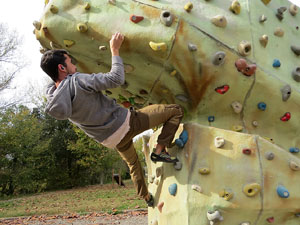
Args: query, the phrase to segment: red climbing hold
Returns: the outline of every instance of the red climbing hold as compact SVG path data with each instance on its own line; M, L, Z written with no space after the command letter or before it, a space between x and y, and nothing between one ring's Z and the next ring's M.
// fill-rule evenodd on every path
M251 149L243 149L243 153L247 155L250 155L251 153Z
M247 64L246 60L241 58L242 59L238 59L235 63L235 65L238 71L242 73L247 76L250 76L254 74L256 70L257 67L256 64Z
M144 19L144 17L142 16L131 15L130 18L131 21L135 23L138 23Z
M272 223L275 221L274 217L269 217L268 219L267 217L267 222Z
M250 64L252 65L248 65L243 72L244 75L249 76L253 75L255 73L256 69L256 64Z
M124 101L123 103L122 101L122 105L126 108L129 108L131 105L132 104L128 101Z
M220 94L225 94L229 89L230 88L229 85L224 85L220 87L218 87L214 90Z
M241 58L242 59L238 59L235 63L235 65L238 71L241 72L247 67L247 63L246 60Z
M279 119L282 121L289 121L291 117L291 113L290 112L286 112L284 115L285 116L283 116Z

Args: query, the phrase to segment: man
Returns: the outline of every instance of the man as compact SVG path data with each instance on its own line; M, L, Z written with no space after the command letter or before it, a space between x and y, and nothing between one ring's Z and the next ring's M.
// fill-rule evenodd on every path
M151 160L155 162L159 161L172 163L178 160L173 158L166 152L165 147L170 147L173 138L183 116L183 112L181 107L177 105L151 105L136 111L123 108L113 100L104 95L102 91L120 86L125 82L124 66L121 58L119 55L119 50L125 37L119 33L115 33L110 40L110 48L112 56L112 65L110 73L86 74L77 72L77 68L68 52L64 50L50 50L44 53L41 60L41 67L51 78L55 82L47 87L47 101L46 112L55 118L61 120L68 119L80 128L89 136L106 147L112 148L116 148L129 167L132 180L139 196L147 202L148 206L152 207L154 203L153 197L148 191L144 178L142 169L135 150L133 146L132 138L138 134L146 130L164 123L164 126L158 139L158 143L155 150L151 155Z

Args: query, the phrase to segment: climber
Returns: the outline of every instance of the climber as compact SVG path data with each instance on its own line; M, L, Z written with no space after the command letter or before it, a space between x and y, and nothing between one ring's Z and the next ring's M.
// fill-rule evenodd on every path
M167 152L165 148L171 146L174 136L183 116L183 109L178 105L165 105L161 104L155 105L150 105L139 110L130 109L126 109L117 104L114 100L104 95L102 91L120 86L125 82L124 66L121 58L119 55L119 50L125 37L119 33L115 33L110 40L110 48L112 56L112 66L109 73L87 74L77 72L75 60L66 50L50 50L44 53L41 60L41 67L51 78L54 82L48 86L46 93L47 98L46 113L57 119L61 120L68 119L77 126L84 131L87 135L108 148L116 148L122 158L128 164L133 182L139 196L143 198L147 203L149 207L153 207L154 201L153 196L149 193L145 182L142 169L135 150L133 146L133 137L151 128L164 124L162 131L158 138L157 145L154 151L151 155L151 160L155 162L161 161L162 162L174 163L177 159L170 156Z

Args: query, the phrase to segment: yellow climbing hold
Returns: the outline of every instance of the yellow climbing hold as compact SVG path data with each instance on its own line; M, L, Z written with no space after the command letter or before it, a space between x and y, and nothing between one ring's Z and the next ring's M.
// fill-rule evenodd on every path
M88 26L87 25L83 23L79 23L78 25L77 23L77 30L82 33L84 33L88 30Z
M155 51L166 51L167 49L167 47L166 43L162 42L163 43L157 43L150 41L149 44L151 48Z
M91 6L90 7L90 3L86 3L84 7L86 9L84 10L89 10Z
M209 174L210 173L210 169L208 168L200 168L199 171L200 174L205 175Z
M175 76L177 72L178 71L174 70L170 73L170 76Z
M274 144L275 143L273 139L268 137L263 137L264 139Z
M234 193L224 190L223 190L219 192L219 196L223 198L227 201L229 201L231 198L232 200L233 194Z
M225 27L227 26L227 21L225 17L226 16L218 15L214 17L211 19L211 21L215 26L224 28Z
M65 40L63 41L65 46L67 47L71 47L72 46L76 43L75 42L71 40Z
M270 0L262 0L262 2L266 5L272 1Z
M58 9L55 5L51 5L50 10L53 14L54 14L58 13Z
M188 3L184 6L184 9L188 12L190 12L192 10L193 6L194 5L190 2Z
M49 2L49 0L45 0L45 4L46 6Z
M251 183L253 184L248 184L244 186L243 191L248 197L252 197L256 195L256 194L260 192L261 188L260 184L256 183Z
M243 127L239 125L234 125L232 128L233 131L240 132L243 130Z
M237 1L239 0L234 0L231 5L229 9L231 9L229 10L233 12L233 13L238 15L239 13L240 15L241 7L241 6L239 2Z

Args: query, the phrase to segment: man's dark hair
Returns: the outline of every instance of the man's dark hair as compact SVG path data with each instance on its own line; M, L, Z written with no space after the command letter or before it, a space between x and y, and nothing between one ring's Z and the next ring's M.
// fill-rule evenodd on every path
M61 64L64 66L66 66L65 62L66 58L64 55L65 54L69 55L69 54L66 50L60 49L55 49L53 50L49 50L44 53L41 59L41 61L40 65L44 72L48 74L54 82L56 82L58 78L58 65Z

